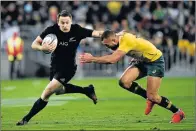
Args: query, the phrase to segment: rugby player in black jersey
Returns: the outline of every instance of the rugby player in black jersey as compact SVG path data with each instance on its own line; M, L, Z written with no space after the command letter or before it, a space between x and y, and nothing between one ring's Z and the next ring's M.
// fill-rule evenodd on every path
M71 15L68 11L64 10L58 14L57 19L57 23L53 25L48 27L38 36L37 37L32 44L32 48L35 50L44 51L48 51L53 52L51 55L50 79L50 81L41 95L41 97L36 101L31 109L28 114L23 117L21 121L17 122L16 125L24 125L28 123L30 119L40 111L47 105L49 97L53 94L55 93L57 95L69 93L80 93L84 94L90 98L94 103L95 105L97 102L97 98L94 90L94 86L92 85L86 86L88 87L83 87L75 85L68 83L72 78L74 75L76 71L77 67L75 60L77 48L78 47L81 40L87 37L101 37L104 31L100 31L92 30L84 28L77 24L72 24L72 17ZM56 35L58 40L58 44L56 48L56 50L52 43L49 47L49 44L42 44L44 37L49 34L54 34Z

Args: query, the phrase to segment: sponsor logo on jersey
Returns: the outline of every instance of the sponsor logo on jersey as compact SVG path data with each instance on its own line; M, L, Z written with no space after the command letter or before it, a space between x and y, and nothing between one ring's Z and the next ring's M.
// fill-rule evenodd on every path
M65 78L61 78L59 79L63 82L65 82Z
M62 41L58 44L64 46L68 46L68 42L64 42Z
M68 40L70 41L68 42L64 41L62 41L58 44L64 46L68 46L69 44L69 42L71 42L75 42L76 40L77 39L73 39L76 37L72 37Z
M76 37L71 37L69 40L69 42L73 42L77 40L73 39Z
M153 70L152 73L155 74L156 72L156 70Z

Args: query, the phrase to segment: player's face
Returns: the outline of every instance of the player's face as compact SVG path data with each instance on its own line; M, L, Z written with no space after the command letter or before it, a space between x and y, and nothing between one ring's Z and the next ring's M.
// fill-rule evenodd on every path
M108 47L108 48L112 48L118 45L118 38L115 36L111 36L108 38L103 40L102 43Z
M72 20L69 16L63 17L65 16L60 16L58 21L58 25L59 25L61 31L65 32L69 32L71 27L72 21Z

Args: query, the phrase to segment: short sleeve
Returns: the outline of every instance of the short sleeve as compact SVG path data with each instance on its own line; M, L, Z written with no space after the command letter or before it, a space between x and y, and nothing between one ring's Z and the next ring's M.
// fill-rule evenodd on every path
M125 34L121 39L120 41L118 50L119 50L123 51L127 53L131 50L133 50L136 45L134 41L133 40L132 36L127 34Z
M44 39L44 37L52 32L52 27L50 26L44 29L44 30L40 35L41 39Z
M92 37L92 34L93 30L81 27L80 25L76 24L77 26L77 30L81 39L83 39L87 37Z

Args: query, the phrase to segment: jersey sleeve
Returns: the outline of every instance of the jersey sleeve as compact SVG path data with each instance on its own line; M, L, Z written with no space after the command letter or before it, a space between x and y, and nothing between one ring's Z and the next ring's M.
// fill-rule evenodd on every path
M45 28L43 32L39 35L41 38L42 39L44 39L44 37L52 32L52 27L50 26L46 28Z
M128 35L125 34L121 39L120 41L118 50L119 50L123 51L127 53L131 50L133 50L136 45L136 44L133 40L134 38L132 36Z
M79 34L77 35L79 35L81 39L83 39L87 37L92 37L92 34L93 30L81 27L81 26L77 24L77 29Z

